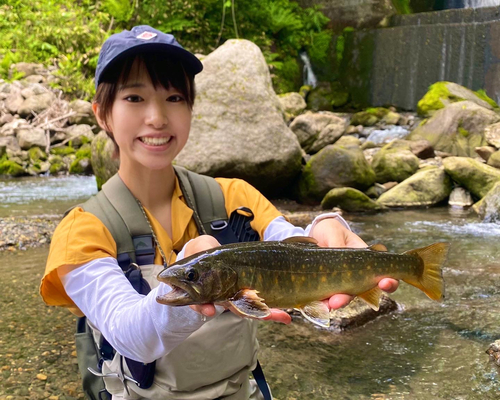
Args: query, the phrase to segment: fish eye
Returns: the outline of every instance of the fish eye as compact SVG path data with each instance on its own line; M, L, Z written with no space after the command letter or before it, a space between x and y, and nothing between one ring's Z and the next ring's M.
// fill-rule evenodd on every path
M188 281L194 281L198 278L198 274L196 270L192 268L186 272L185 277Z

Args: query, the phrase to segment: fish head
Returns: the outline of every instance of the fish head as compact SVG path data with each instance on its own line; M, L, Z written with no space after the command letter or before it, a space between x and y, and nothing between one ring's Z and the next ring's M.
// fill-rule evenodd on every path
M237 292L237 272L231 268L209 258L202 256L191 260L184 264L171 266L162 271L157 277L159 281L167 284L173 288L169 293L157 297L157 301L163 304L175 306L197 304L215 303L226 300Z

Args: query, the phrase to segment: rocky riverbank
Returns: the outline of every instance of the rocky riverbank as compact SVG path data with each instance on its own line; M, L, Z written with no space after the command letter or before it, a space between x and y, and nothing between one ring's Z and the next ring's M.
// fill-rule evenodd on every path
M61 217L36 217L14 217L0 218L0 251L10 251L25 250L29 248L42 246L50 243L51 236Z

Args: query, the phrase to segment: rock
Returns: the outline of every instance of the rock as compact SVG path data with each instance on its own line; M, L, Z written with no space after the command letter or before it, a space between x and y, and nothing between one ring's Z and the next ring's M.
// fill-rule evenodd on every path
M33 113L38 114L48 109L53 103L56 99L56 96L51 92L47 92L40 94L26 98L20 106L17 112L22 117L33 117Z
M386 114L382 117L381 122L387 125L398 125L401 118L401 115L395 112L389 110Z
M473 201L471 194L465 189L461 187L455 187L452 191L450 195L448 203L450 206L459 207L468 207L472 206L474 202Z
M44 86L40 84L32 84L27 87L21 90L21 95L26 99L30 97L42 94L48 93L51 91Z
M344 330L356 327L361 326L381 315L385 315L398 309L398 304L384 293L380 299L379 310L375 311L363 301L359 298L355 298L349 305L341 309L330 311L330 327L327 329L335 331Z
M500 366L500 340L497 340L493 343L492 343L486 352L495 363L499 366Z
M493 111L484 108L470 101L464 101L449 105L445 108L439 110L429 119L416 128L407 138L411 140L418 140L425 139L429 141L435 150L446 152L456 156L461 156L474 157L475 153L474 148L486 145L486 141L483 134L485 127L494 123L500 120L500 116Z
M310 202L321 201L328 191L334 188L349 186L362 190L369 188L375 181L375 174L364 157L363 153L359 147L355 147L354 143L348 143L347 137L343 137L343 142L339 140L336 144L327 146L312 157L306 165L299 180L297 190L297 196L301 201Z
M489 161L488 160L492 154L496 151L496 148L492 146L483 146L475 148L475 152L485 161Z
M335 115L334 113L326 112L316 113L309 112L300 115L291 123L290 128L296 135L301 146L308 153L313 153L318 151L326 145L334 143L337 139L341 137L345 129L345 120ZM315 148L315 152L310 150Z
M423 140L410 141L410 149L418 158L423 159L434 158L435 154L434 150L428 140L423 139Z
M14 120L14 116L11 114L7 113L0 116L0 126L2 126L13 121Z
M284 112L294 117L298 116L300 114L306 109L307 105L303 97L299 93L295 92L290 92L292 93L287 93L278 95L279 102L280 102Z
M396 140L383 147L378 153L374 155L372 160L371 165L376 175L376 181L379 183L383 183L391 181L401 182L413 175L419 169L419 159L410 150L409 142L398 140Z
M368 111L360 111L362 112L355 113L352 118L351 120L351 124L353 125L372 126L376 124L379 120L377 116L367 112Z
M30 159L31 163L35 163L39 161L43 161L47 159L47 154L42 150L38 147L33 147L28 150L29 157L29 161Z
M241 178L247 181L269 196L276 195L289 185L300 172L302 159L302 152L297 138L284 122L281 111L281 107L272 86L268 67L260 49L248 40L229 40L203 59L204 69L196 78L197 98L194 107L190 137L185 147L176 159L176 163L193 171L209 175Z
M11 64L9 70L9 78L12 78L15 73L22 73L24 78L29 76L41 74L45 71L45 67L41 64L21 62L19 63Z
M30 127L30 128L16 128L16 134L19 145L23 150L27 150L34 146L37 146L44 149L47 147L47 135L43 129Z
M375 199L380 197L383 193L387 191L386 187L384 185L377 183L376 183L368 189L365 193L368 197L373 198Z
M326 194L321 203L321 207L326 210L334 207L338 207L347 212L354 212L377 211L383 209L384 207L371 199L362 192L356 189L347 187L339 188L332 189Z
M456 102L469 101L489 110L493 109L495 103L490 99L489 100L492 104L479 96L478 93L472 91L462 86L452 82L444 82L438 82L430 86L429 90L423 98L418 102L417 109L419 115L427 117L432 116L436 111L446 107L448 105Z
M119 158L114 156L115 150L115 146L113 142L103 130L92 140L91 147L91 162L98 188L99 190L104 183L118 171L119 163Z
M79 147L84 144L91 143L95 136L90 125L84 124L78 125L72 125L68 127L66 131L71 143L72 147Z
M364 156L368 163L371 165L373 158L381 149L382 148L376 147L372 147L374 148L369 148L363 151ZM368 142L371 143L373 142Z
M387 129L379 130L378 129L371 132L366 139L378 145L390 142L397 139L402 139L409 135L409 131L399 126L392 126Z
M8 94L7 98L4 101L5 108L8 112L13 114L17 114L19 109L25 100L18 89Z
M26 120L22 119L13 119L13 120L3 125L0 129L0 136L15 136L16 134L16 130L19 128L24 128L28 129L32 127L31 126Z
M80 158L73 161L70 166L69 171L70 174L79 174L92 175L93 173L92 166L90 158Z
M500 149L500 122L488 126L485 128L484 133L485 138L488 144L493 146L498 149Z
M484 222L493 222L497 223L500 222L500 181L494 184L493 186L482 199L472 206L474 210Z
M40 83L44 82L44 77L41 75L31 75L27 77L23 80L29 83Z
M451 192L452 188L451 180L442 168L431 168L420 171L396 186L381 195L377 201L381 204L387 207L417 207L435 205L447 199Z
M483 198L494 185L494 184L500 180L500 171L493 167L489 166L470 158L464 157L448 157L443 160L443 165L447 174L451 176L451 178L478 198Z
M21 176L26 175L26 172L22 166L18 163L10 159L8 160L0 160L0 175L17 176Z
M13 136L9 136L5 137L0 137L0 146L5 146L7 154L9 151L13 153L17 153L21 151L17 138Z
M69 109L75 112L76 114L69 117L68 122L71 125L78 125L83 124L92 126L97 125L97 121L94 114L92 109L92 105L90 102L78 99L73 101L69 105Z
M487 163L488 165L498 169L500 169L500 151L496 151L488 158Z

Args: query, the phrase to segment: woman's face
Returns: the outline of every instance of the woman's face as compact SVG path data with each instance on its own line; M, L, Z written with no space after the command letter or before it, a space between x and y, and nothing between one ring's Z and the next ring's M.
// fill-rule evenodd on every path
M144 65L137 61L133 65L127 82L119 85L107 124L119 148L121 171L125 168L159 170L170 166L173 160L186 144L189 133L191 121L191 109L180 91L171 86L168 90L160 85L155 89Z

